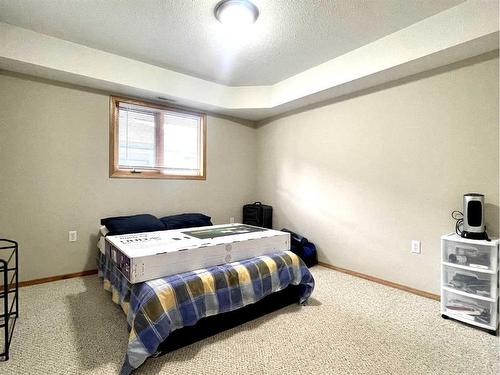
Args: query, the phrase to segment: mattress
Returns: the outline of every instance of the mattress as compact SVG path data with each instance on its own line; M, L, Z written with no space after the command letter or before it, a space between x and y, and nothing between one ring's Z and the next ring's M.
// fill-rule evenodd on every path
M290 249L290 233L241 224L225 224L212 226L193 228L111 236L105 237L105 253L115 264L118 269L129 282L133 284L194 270L218 265L273 253L285 251Z
M98 249L99 249L104 256L105 253L105 237L109 232L110 231L106 228L107 227L103 225L100 227L99 234L99 238L97 244Z

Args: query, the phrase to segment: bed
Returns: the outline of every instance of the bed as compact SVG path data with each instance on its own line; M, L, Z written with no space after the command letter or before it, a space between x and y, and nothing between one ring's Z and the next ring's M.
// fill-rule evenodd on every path
M98 252L98 270L105 289L111 292L113 302L120 305L126 316L129 327L129 343L120 374L127 375L139 367L148 357L160 355L224 329L229 328L295 301L304 304L314 289L314 280L309 270L298 256L289 251L276 253L198 270L169 276L137 284L130 284L105 254Z

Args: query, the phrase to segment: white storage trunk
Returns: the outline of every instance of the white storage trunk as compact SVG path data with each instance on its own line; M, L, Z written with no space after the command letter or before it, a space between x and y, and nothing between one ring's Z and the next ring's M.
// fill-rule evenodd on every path
M179 273L185 272L281 251L290 250L290 234L284 232L240 224L226 224L204 227L111 236L106 237L105 249L106 255L110 257L122 274L132 283L138 283Z

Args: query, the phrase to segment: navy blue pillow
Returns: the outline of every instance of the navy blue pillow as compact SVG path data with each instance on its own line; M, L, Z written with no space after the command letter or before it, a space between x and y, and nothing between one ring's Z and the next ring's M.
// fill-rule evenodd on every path
M160 219L165 226L167 230L176 229L180 229L196 227L205 226L209 226L213 225L210 217L199 213L186 213L177 215L167 216Z
M165 225L159 219L152 215L148 214L141 214L139 215L113 217L101 219L101 225L104 225L109 231L109 235L115 235L146 232L165 230Z

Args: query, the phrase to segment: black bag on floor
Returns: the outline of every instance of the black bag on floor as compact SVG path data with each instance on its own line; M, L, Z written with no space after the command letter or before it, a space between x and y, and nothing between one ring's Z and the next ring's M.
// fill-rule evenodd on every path
M284 227L281 231L290 233L291 239L291 248L290 250L296 254L303 260L307 267L311 267L318 264L316 248L314 244L310 242L304 237L285 228Z

